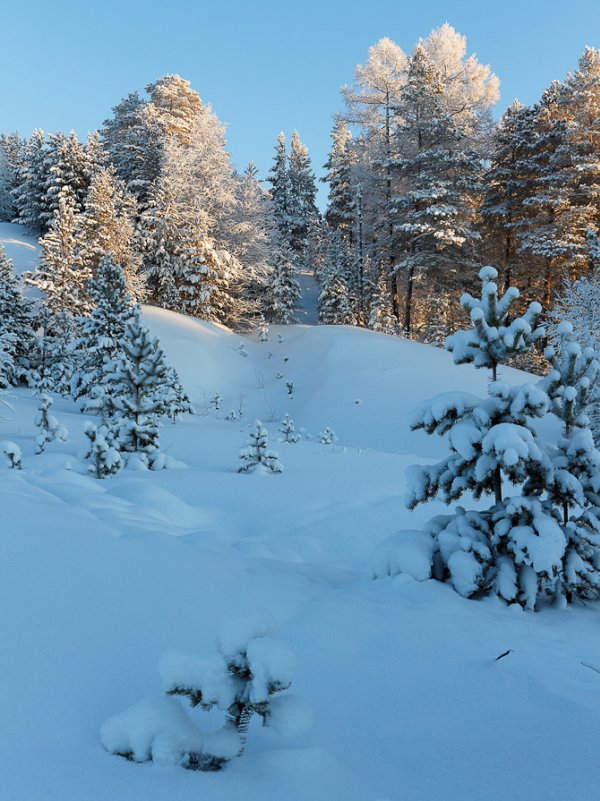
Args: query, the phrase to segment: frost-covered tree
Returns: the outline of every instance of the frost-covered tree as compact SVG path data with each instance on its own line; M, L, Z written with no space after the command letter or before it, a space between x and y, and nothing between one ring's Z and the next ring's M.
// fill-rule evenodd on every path
M403 326L406 335L411 334L414 287L417 276L426 271L431 271L442 286L457 273L464 274L474 263L473 243L480 237L475 226L475 213L481 188L481 159L468 135L469 127L460 125L460 116L447 114L443 75L428 56L424 45L419 44L411 56L406 83L400 93L400 112L403 120L395 127L395 143L399 157L391 159L391 170L401 187L391 201L393 209L394 249L397 254L394 269L397 274L405 276L405 296Z
M357 191L355 169L357 158L356 153L352 146L352 133L346 121L337 117L331 134L332 144L327 161L324 166L327 172L323 179L328 185L329 189L325 219L329 227L333 229L340 229L346 238L352 243L354 236L354 232Z
M17 184L14 190L14 196L17 212L15 221L21 224L35 234L39 234L42 229L42 215L44 208L46 177L46 149L44 132L40 129L36 129L30 139L26 140L24 144L17 174Z
M158 340L152 337L137 313L127 322L109 378L113 388L113 406L116 419L112 430L118 429L119 451L131 454L137 454L138 458L152 469L162 469L164 462L159 453L159 429L161 416L176 415L179 408L179 401L173 394L171 384L173 374Z
M109 379L113 368L113 363L120 351L128 322L137 312L127 286L124 272L109 253L100 262L88 286L89 294L93 309L89 317L81 320L81 332L76 349L77 369L72 378L72 391L75 398L84 398L84 408L99 412L104 415L110 414L113 394L113 386Z
M399 333L399 328L395 317L393 313L393 309L387 284L387 279L385 270L380 267L370 294L369 303L369 310L368 327L377 332L393 335Z
M286 142L285 134L281 131L278 136L274 159L267 180L271 186L270 193L272 213L280 238L289 245L291 232L290 206L290 183Z
M598 260L596 270L589 276L583 276L573 282L566 281L552 311L552 316L558 325L562 321L570 321L573 326L575 339L582 348L592 348L596 354L600 355L600 271L600 260ZM600 388L597 382L592 389L588 399L589 407L588 412L595 441L600 444Z
M136 212L135 199L127 193L123 184L116 177L112 167L99 169L94 176L88 192L83 213L79 215L76 236L82 268L92 273L97 270L101 261L109 252L120 266L125 276L129 292L135 300L141 300L145 293L145 283L141 268L141 260L135 232L134 219Z
M288 209L290 225L290 246L297 259L298 266L307 267L308 246L311 229L320 216L316 203L316 189L315 176L312 170L308 148L301 142L298 132L294 130L290 142L289 165L288 171L289 183L289 202Z
M337 437L335 433L331 427L327 426L319 435L319 443L326 445L335 445L337 441Z
M91 272L89 266L83 265L80 253L80 245L77 240L77 207L69 189L60 194L57 208L48 231L40 240L41 254L38 266L33 273L28 276L27 283L38 288L44 294L45 304L53 315L66 310L75 316L85 315L89 310L89 301L87 295L87 285Z
M53 402L52 398L44 391L39 394L38 411L34 421L35 426L40 430L36 437L36 454L40 454L44 452L46 445L56 440L60 442L65 442L68 436L68 432L65 426L60 424L55 416L49 412Z
M329 232L326 259L320 271L320 291L318 299L319 321L323 324L336 325L355 324L357 319L353 309L353 301L351 288L352 282L352 268L351 255L339 229Z
M64 396L71 394L72 381L77 364L75 352L79 334L76 320L70 311L62 309L53 314L43 302L36 318L34 329L35 333L28 359L29 363L28 382L40 392L55 392Z
M538 438L534 422L546 414L551 401L541 385L510 386L499 379L498 370L512 355L523 352L545 334L536 324L542 311L538 303L531 304L524 315L511 317L511 308L518 297L518 290L511 288L501 297L497 293L495 269L488 267L481 269L482 293L480 300L466 293L460 301L470 316L473 327L448 337L447 346L457 364L468 363L491 370L491 381L486 398L459 392L443 394L418 406L410 427L446 437L451 453L437 465L413 467L409 475L410 492L407 499L409 509L436 497L450 505L469 492L475 499L492 494L495 504L484 511L468 511L457 505L454 514L433 519L426 529L433 539L433 569L435 578L450 580L457 591L466 597L493 591L509 602L517 602L532 610L540 597L559 597L566 540L547 492L555 479L552 460ZM519 488L514 498L504 494L506 482Z
M16 204L15 195L18 186L19 172L24 143L18 133L0 133L0 221L11 222L16 218L18 212Z
M27 380L31 367L31 351L34 335L34 312L33 303L23 295L21 284L14 273L12 263L5 255L4 251L0 246L0 337L4 343L2 348L4 368L0 368L0 373L5 379L0 378L0 385L4 381L8 384L16 385Z
M293 255L282 239L274 244L271 263L272 269L266 300L267 316L271 323L290 324L296 321L295 310L300 297L300 290L293 261Z
M285 414L278 432L282 435L281 441L291 443L297 443L301 438L300 434L296 432L293 420L289 416L289 414Z
M88 472L98 479L104 479L118 474L122 468L123 464L121 456L114 444L114 437L112 433L105 425L97 426L88 420L84 426L84 432L88 440L88 445L85 457L90 463L88 467Z
M596 598L600 597L600 453L596 450L590 429L587 411L592 392L599 379L600 366L593 348L582 349L575 339L572 324L564 322L557 327L557 347L547 347L545 355L552 366L548 376L541 381L551 400L551 408L563 426L556 451L553 456L554 478L548 492L550 500L557 508L557 518L561 521L566 540L561 581L568 601L575 597Z
M0 448L7 458L8 467L12 469L22 469L22 453L18 444L11 441L2 441L0 444Z
M279 473L283 472L283 467L279 459L278 454L268 448L268 433L266 429L258 419L252 432L251 430L248 446L240 451L238 472L252 472L257 468L265 470L271 473Z

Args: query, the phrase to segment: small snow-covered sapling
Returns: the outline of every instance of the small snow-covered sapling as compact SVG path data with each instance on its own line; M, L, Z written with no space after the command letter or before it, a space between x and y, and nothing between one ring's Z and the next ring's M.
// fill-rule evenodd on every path
M22 469L22 455L20 447L15 443L11 441L3 441L0 445L0 447L7 458L8 466L12 469Z
M269 325L265 324L261 326L259 334L259 340L262 342L267 342L269 339L269 331L268 326Z
M238 468L238 472L250 472L260 467L271 473L279 473L283 472L283 467L279 459L278 454L268 449L268 433L266 428L262 425L261 421L257 420L254 429L250 434L250 440L247 447L240 452L240 462Z
M84 424L84 432L89 441L88 448L85 458L91 462L87 470L98 479L103 479L117 474L123 466L121 455L115 446L112 434L105 426L98 427L89 421Z
M337 437L335 433L331 427L327 426L319 435L319 440L320 444L330 445L334 445L337 441Z
M279 431L282 435L282 441L290 443L297 443L300 439L300 434L295 431L294 423L287 413L283 419Z
M288 395L293 396L294 387L294 383L291 381L287 381L286 384Z
M53 403L52 399L47 393L42 392L39 398L38 413L35 418L34 423L41 430L36 437L36 454L41 454L45 449L46 444L56 440L63 442L67 441L68 432L65 426L59 424L56 418L49 411Z
M215 411L219 411L220 410L223 399L218 392L216 392L211 399L210 404L213 407Z
M247 358L248 356L248 352L246 347L244 343L243 342L239 344L238 351L238 352L242 357Z

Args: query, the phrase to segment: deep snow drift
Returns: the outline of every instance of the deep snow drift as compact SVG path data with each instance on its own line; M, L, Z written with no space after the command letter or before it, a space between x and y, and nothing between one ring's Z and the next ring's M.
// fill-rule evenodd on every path
M410 514L402 506L405 467L444 455L443 442L408 432L407 419L415 404L443 390L484 391L486 373L452 365L449 355L434 348L351 328L291 326L271 329L269 342L246 339L216 326L148 307L143 313L192 397L198 414L161 430L161 445L182 467L155 473L125 472L101 482L85 475L83 418L69 401L56 397L52 413L71 431L68 443L50 443L43 454L35 456L34 401L29 390L16 391L0 428L0 440L15 440L24 452L22 472L0 465L0 709L0 799L8 801L196 801L385 801L512 801L593 798L596 791L600 709L598 605L528 614L493 600L465 601L447 586L406 576L372 581L372 550L400 528L415 528L442 508L437 504ZM313 727L283 736L253 725L245 754L214 775L157 764L134 764L106 753L99 739L103 722L162 689L158 665L168 651L201 656L211 651L223 620L230 614L272 614L281 639L297 655L292 690L312 708ZM256 417L264 422L285 469L281 475L237 474L238 454ZM296 444L277 442L279 424L287 412L304 438ZM220 725L218 715L192 710L189 717L208 731ZM318 434L329 424L339 438L336 445L320 445ZM521 377L506 370L508 382Z

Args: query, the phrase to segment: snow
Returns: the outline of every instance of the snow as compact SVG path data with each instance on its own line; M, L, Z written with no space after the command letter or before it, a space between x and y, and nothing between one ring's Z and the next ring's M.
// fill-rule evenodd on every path
M193 801L280 801L378 801L479 801L594 798L600 711L599 670L598 603L526 614L494 597L466 601L449 586L427 579L426 541L410 536L401 543L399 529L418 531L432 516L449 511L437 502L408 513L403 504L408 464L428 465L448 454L443 439L407 430L413 407L440 392L485 395L487 372L452 364L452 354L402 339L348 327L272 326L268 343L244 337L248 358L239 357L240 336L220 327L145 306L144 319L174 365L198 413L161 429L161 450L182 469L138 472L128 467L106 481L86 475L84 419L68 400L54 397L53 413L70 432L69 442L50 442L42 454L34 455L36 400L28 390L15 390L0 424L0 441L14 442L22 452L23 469L13 470L0 461L0 604L1 614L0 685L0 798L12 801ZM296 655L292 689L272 696L270 727L251 724L245 753L216 774L187 771L175 764L195 736L205 745L223 720L165 695L157 665L166 654L211 654L219 646L230 653L250 638L279 638ZM260 418L274 440L285 412L305 434L295 446L282 448L285 473L259 481L237 473L237 459L253 420ZM464 562L478 541L462 531L450 549L455 581L475 575ZM198 657L160 663L163 679L197 668ZM163 763L138 765L105 750L151 754ZM317 434L330 425L339 439L335 447L319 444ZM376 548L382 557L384 580L374 582L371 555ZM508 599L517 578L504 572L497 579ZM525 381L524 374L502 369L500 378L509 385ZM16 232L17 252L28 253L29 240ZM520 591L537 593L523 570ZM242 419L226 420L228 410L242 408ZM552 532L543 529L541 540L552 549ZM216 392L223 398L220 411L209 404ZM287 396L285 381L294 381L294 397Z

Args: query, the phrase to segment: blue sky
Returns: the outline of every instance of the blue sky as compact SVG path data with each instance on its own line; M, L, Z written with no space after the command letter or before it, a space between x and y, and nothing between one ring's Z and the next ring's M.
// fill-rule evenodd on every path
M193 86L229 126L228 143L235 162L241 168L252 158L264 174L270 165L277 132L297 128L310 150L318 174L327 154L332 114L340 108L339 86L352 80L354 65L364 61L369 46L385 35L409 51L417 39L447 21L468 38L468 48L501 77L500 113L515 97L526 103L535 101L550 81L573 69L585 44L600 47L600 0L520 0L505 0L496 3L461 0L335 2L307 0L297 3L272 0L249 2L125 0L22 0L3 4L0 16L0 130L17 130L28 135L34 128L74 130L80 135L98 126L121 97L166 73L178 73L191 80Z

